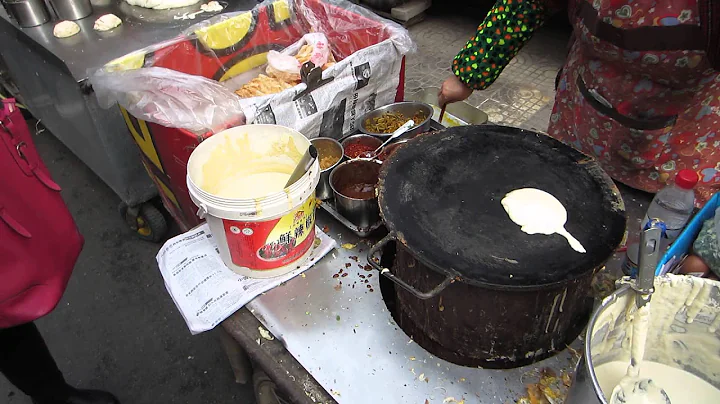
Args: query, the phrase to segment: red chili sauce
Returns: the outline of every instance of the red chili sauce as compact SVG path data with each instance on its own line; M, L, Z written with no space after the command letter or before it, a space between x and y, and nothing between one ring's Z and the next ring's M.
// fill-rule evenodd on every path
M346 156L352 159L360 157L368 158L372 156L372 152L377 148L373 146L357 143L353 143L346 146L344 150Z

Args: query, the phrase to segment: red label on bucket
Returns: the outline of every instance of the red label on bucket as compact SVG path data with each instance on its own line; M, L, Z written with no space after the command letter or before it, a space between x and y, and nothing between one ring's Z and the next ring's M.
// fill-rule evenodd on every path
M313 198L309 198L302 206L289 212L280 218L259 222L247 222L222 219L223 225L232 262L236 265L254 270L269 270L279 268L290 264L304 255L313 244L315 237L315 227L314 204Z

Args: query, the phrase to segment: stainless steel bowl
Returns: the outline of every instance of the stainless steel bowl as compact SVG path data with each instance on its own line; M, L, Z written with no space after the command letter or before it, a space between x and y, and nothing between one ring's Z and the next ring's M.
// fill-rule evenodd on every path
M352 144L360 144L372 147L371 151L382 145L383 142L377 138L369 135L363 134L358 134L349 136L342 141L342 145L344 153L344 157L347 159L353 159L358 157L353 157L349 156L345 153L345 149Z
M322 200L328 200L334 195L329 183L330 172L343 160L344 154L343 147L336 139L320 137L318 138L311 139L311 143L318 149L320 159L322 159L324 153L330 152L333 156L337 155L339 157L333 165L325 169L322 169L320 173L320 178L316 190L316 197Z
M333 169L330 175L329 182L333 192L337 209L339 213L360 229L367 229L376 223L380 221L380 215L376 188L380 169L382 162L377 160L367 159L356 159L345 161ZM346 195L343 192L346 187L355 184L375 184L374 193L372 196L362 199Z
M362 116L359 127L362 132L373 136L382 137L389 137L392 133L381 133L373 132L367 129L365 124L367 120L378 117L387 112L399 112L409 119L419 111L423 111L427 117L423 122L415 122L415 126L402 136L406 138L411 138L418 134L426 132L430 129L430 125L433 113L433 108L428 104L422 102L406 101L391 104L381 107L369 112Z

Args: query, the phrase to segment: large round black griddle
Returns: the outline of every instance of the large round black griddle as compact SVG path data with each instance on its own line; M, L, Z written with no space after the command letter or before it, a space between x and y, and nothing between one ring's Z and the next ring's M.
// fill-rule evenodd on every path
M623 202L614 184L594 160L546 135L509 127L484 125L451 128L417 137L399 148L383 166L379 186L379 201L382 215L387 227L415 257L434 270L476 285L525 288L553 284L577 278L603 263L612 253L623 237L626 222ZM588 252L582 255L571 248L564 237L557 235L528 235L510 220L500 202L508 192L525 187L537 188L553 194L565 207L568 213L566 229L582 243Z

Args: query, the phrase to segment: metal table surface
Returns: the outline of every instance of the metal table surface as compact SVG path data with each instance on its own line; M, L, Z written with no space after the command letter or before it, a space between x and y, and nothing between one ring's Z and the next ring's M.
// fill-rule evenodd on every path
M219 13L201 13L193 19L178 20L174 18L185 13L198 11L205 0L192 6L170 10L155 10L132 6L121 0L92 0L93 14L76 22L80 25L81 32L69 38L60 39L53 37L53 30L56 20L36 27L22 28L9 16L4 8L0 8L0 16L29 38L28 45L40 47L49 52L63 62L72 76L78 81L88 78L88 70L100 67L109 61L139 49L176 37L184 30L194 24L218 14ZM108 32L98 32L93 29L94 22L100 16L111 12L123 20L122 25ZM224 0L219 2L227 7L220 13L250 10L258 3L254 0Z
M525 394L526 384L536 383L540 369L551 368L559 376L562 371L571 372L577 359L569 349L553 357L522 368L507 370L480 369L458 366L434 357L414 342L396 324L382 300L378 283L379 273L362 269L369 242L361 240L324 212L318 212L317 222L320 227L326 226L339 244L357 244L351 249L339 247L305 273L305 277L298 277L258 297L223 323L223 327L235 338L295 402L327 402L330 396L339 403L376 402L439 403L450 397L470 403L513 403ZM637 228L651 196L621 186L629 217L628 228ZM278 338L270 342L259 336L255 317ZM619 269L618 256L609 265L615 270ZM577 340L571 347L579 348L583 341ZM337 275L341 268L348 276ZM365 276L369 283L365 284L360 276Z

